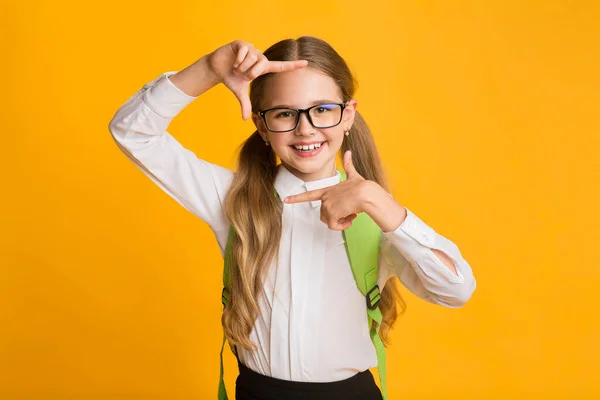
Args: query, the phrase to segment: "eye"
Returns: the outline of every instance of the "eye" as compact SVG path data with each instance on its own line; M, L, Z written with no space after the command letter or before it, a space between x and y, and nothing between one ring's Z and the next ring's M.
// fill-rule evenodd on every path
M321 114L329 112L338 107L338 105L334 104L323 104L321 105L320 105L314 109L316 114Z
M275 114L275 118L289 118L294 116L293 112L289 111L282 111Z

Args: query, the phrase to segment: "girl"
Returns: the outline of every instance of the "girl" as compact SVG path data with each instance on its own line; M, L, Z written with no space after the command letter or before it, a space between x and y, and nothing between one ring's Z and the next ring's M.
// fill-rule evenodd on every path
M166 72L144 86L119 109L108 126L117 146L152 180L179 203L210 226L224 255L230 229L234 228L231 244L231 297L223 313L222 323L227 339L236 347L240 370L236 383L236 399L382 399L382 395L368 369L377 366L377 357L368 332L365 298L356 287L341 232L351 226L358 213L365 213L380 227L378 286L383 289L379 306L383 315L379 334L384 341L398 314L397 304L404 306L392 277L397 277L407 289L427 301L447 307L462 307L476 288L471 269L454 243L440 234L395 200L388 192L373 138L365 121L357 111L354 80L346 63L328 43L310 36L280 41L262 53L248 43L238 40L221 47L179 72ZM230 89L240 102L243 120L251 117L257 130L242 144L236 173L200 159L166 131L172 119L193 100L220 82ZM335 164L338 153L342 155L347 179L342 182Z

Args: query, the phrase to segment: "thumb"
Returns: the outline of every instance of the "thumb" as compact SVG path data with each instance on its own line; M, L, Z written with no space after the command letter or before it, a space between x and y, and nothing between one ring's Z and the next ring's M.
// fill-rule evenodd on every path
M359 175L354 166L352 160L352 155L350 150L349 150L344 153L344 163L343 163L347 178L350 178L354 176Z
M244 84L241 89L239 93L236 93L236 96L240 104L241 108L242 116L243 120L247 120L250 116L252 109L251 103L247 92L249 84Z

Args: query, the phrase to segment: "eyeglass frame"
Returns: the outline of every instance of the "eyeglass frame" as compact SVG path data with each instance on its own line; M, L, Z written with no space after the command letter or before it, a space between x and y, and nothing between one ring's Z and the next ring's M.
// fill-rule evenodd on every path
M323 103L317 104L308 108L302 109L298 109L287 107L276 107L265 110L257 111L257 112L262 119L268 131L276 133L281 133L290 132L296 129L298 126L300 119L302 113L306 113L307 118L309 122L314 128L319 129L325 129L337 126L340 124L343 118L344 111L347 106L346 102L342 103L331 102L329 103ZM296 111L297 115L294 127L288 130L280 131L271 130L268 126L265 115L268 111L277 110L277 109L284 110L289 110ZM325 105L337 105L341 107L340 120L335 124L330 126L324 127L319 127L315 126L313 122L309 112L314 108L319 107Z

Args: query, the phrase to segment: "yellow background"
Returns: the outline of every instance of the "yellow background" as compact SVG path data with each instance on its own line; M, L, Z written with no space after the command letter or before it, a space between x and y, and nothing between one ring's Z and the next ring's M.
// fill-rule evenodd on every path
M597 1L325 1L309 2L178 1L30 2L0 0L1 152L0 251L0 399L212 399L216 395L220 338L221 257L209 228L162 192L119 151L108 132L108 121L128 97L162 72L181 69L234 38L246 40L263 50L280 39L308 34L326 39L343 55L359 80L358 105L374 133L393 184L395 197L441 234L454 241L473 268L479 285L468 305L456 311L425 303L404 290L409 310L399 319L388 355L390 399L595 398L600 395L598 289L600 282L598 255L600 156L599 96L600 90L600 7ZM237 100L222 86L209 91L182 112L168 130L201 158L232 168L236 147L252 130L251 121L242 121ZM237 368L229 355L226 373L231 395Z

